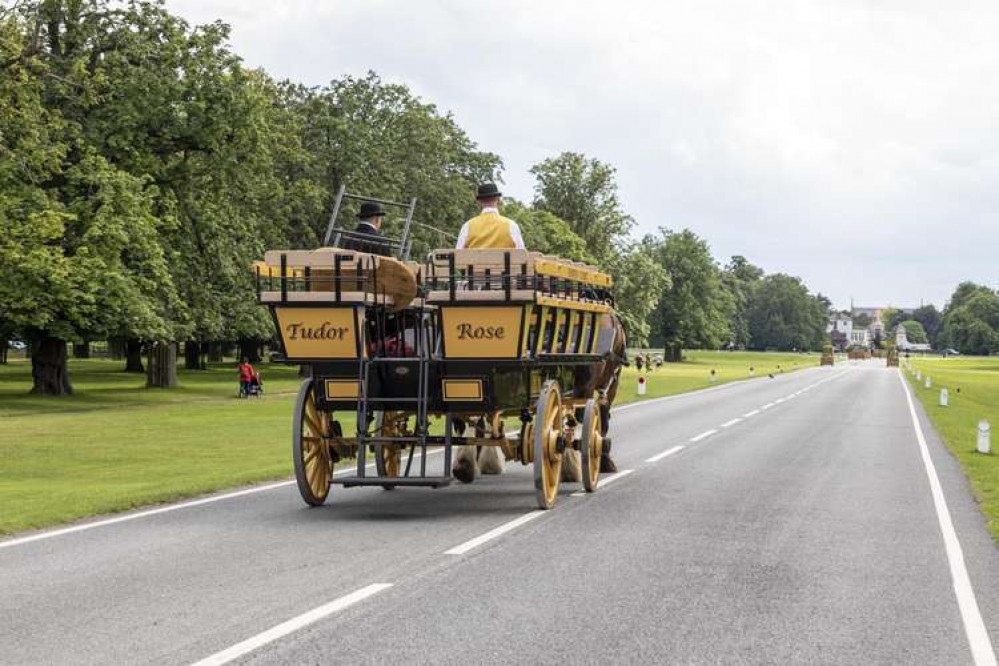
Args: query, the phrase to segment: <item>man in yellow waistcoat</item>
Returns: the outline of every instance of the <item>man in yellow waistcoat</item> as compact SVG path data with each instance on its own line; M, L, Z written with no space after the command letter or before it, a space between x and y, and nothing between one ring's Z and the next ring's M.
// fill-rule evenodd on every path
M484 183L477 188L477 200L481 208L481 213L465 223L461 229L456 245L456 249L526 249L519 227L516 222L500 215L498 208L502 194L494 183Z

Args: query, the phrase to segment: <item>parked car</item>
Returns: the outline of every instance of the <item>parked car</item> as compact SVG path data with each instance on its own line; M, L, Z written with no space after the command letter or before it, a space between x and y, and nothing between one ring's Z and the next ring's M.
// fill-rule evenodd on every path
M21 351L25 350L27 346L24 342L15 340L9 342L9 347L16 350Z
M942 355L945 356L957 356L961 355L960 352L952 348L949 348L942 351Z

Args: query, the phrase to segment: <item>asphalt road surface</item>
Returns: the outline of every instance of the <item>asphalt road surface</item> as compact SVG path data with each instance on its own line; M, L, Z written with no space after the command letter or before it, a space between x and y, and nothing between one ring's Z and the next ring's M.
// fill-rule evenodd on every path
M620 475L606 478L594 495L577 494L579 484L565 485L554 511L535 512L531 470L512 463L505 474L439 490L333 489L329 505L314 510L305 507L287 482L0 542L0 664L389 663L692 663L991 664L999 634L999 556L957 464L944 448L918 405L911 406L898 372L871 361L748 381L617 410L611 427Z

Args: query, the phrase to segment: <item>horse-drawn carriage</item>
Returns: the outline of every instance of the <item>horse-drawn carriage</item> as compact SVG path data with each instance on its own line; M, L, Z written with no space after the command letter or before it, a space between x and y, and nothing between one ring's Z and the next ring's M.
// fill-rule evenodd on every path
M255 266L258 301L271 309L287 362L310 367L310 376L301 384L294 414L293 459L300 494L309 505L324 504L331 486L446 486L454 479L472 481L478 455L489 453L533 467L538 506L553 507L566 457L577 456L584 488L591 492L597 488L602 454L608 449L609 404L613 399L625 347L624 334L612 307L611 278L590 266L522 250L434 250L422 265L404 260L410 243L404 232L395 258L326 247L315 250L270 251ZM333 476L335 462L356 457L356 471L350 476ZM443 449L439 471L428 473L432 449ZM374 455L374 474L368 473L368 453Z

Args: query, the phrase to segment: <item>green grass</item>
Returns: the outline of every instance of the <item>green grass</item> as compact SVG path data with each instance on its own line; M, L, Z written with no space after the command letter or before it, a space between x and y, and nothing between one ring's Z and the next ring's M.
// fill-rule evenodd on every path
M237 386L235 363L213 366L205 371L179 371L181 387L171 390L145 389L143 376L121 372L124 363L104 360L71 360L70 371L77 394L63 398L30 397L30 363L12 358L10 364L0 369L0 535L176 499L255 482L288 477L292 472L290 456L291 412L299 381L296 368L260 364L266 392L263 400L238 400L235 396ZM688 352L688 361L648 373L648 399L709 387L711 368L716 369L717 384L747 378L750 365L765 379L767 373L817 366L817 355L710 352ZM637 370L626 368L617 399L619 403L637 400ZM344 430L352 430L352 419L347 418Z
M999 358L928 358L924 359L912 359L912 367L922 372L924 381L916 381L913 372L904 373L935 427L959 462L970 481L974 494L986 518L989 529L995 539L999 542L999 456L995 452L999 447L999 434L993 434L993 453L989 455L978 454L976 450L978 421L986 418L995 430L999 424ZM939 404L940 388L948 388L949 406L943 408ZM926 389L924 383L927 374L932 378L932 388Z

